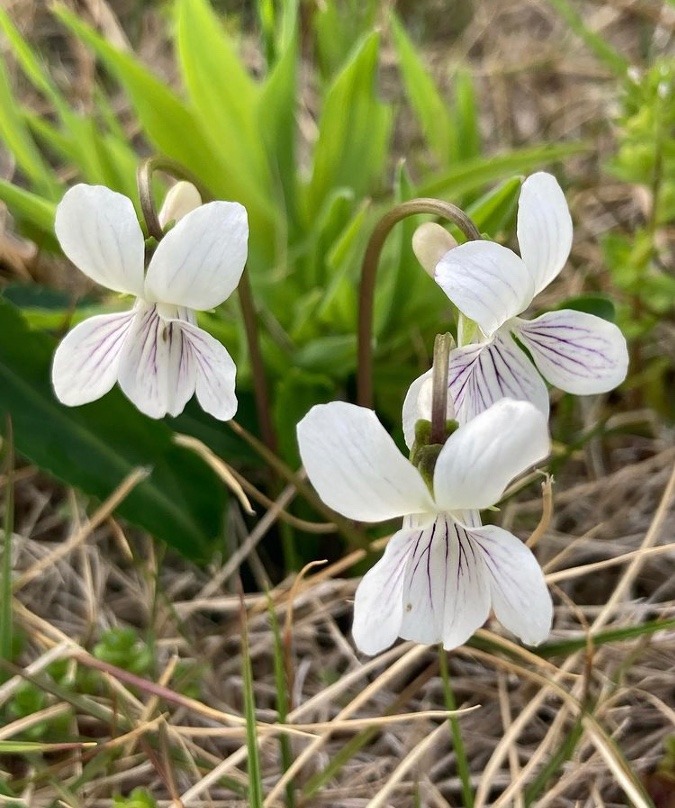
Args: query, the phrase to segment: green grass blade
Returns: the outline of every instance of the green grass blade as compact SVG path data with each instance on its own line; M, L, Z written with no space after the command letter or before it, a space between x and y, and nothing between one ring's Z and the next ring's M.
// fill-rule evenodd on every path
M448 719L452 736L458 774L461 782L464 808L473 808L475 801L475 797L471 781L471 775L465 747L463 741L460 724L455 716ZM453 711L457 709L456 702L450 681L446 651L440 646L439 651L439 663L446 707L449 710Z
M248 805L252 808L262 808L263 804L262 774L257 735L256 712L253 674L251 663L246 611L242 592L241 613L242 651L242 668L244 696L244 708L246 723L246 732L248 756Z
M2 200L21 223L27 223L36 229L50 235L53 233L55 210L55 204L37 195L6 181L0 179L0 200Z
M458 158L463 161L478 157L481 152L481 141L478 117L478 105L472 76L467 70L459 69L454 78L454 102L453 107L457 130Z
M580 13L566 0L549 0L549 2L563 18L574 33L579 36L595 55L601 61L617 75L623 77L630 66L630 62L626 59L601 36L597 34L588 27Z

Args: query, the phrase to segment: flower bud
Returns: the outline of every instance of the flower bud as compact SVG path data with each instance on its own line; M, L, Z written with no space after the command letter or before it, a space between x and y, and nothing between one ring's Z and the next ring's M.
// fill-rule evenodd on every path
M158 220L163 230L172 222L177 222L187 214L198 207L202 204L202 200L198 190L192 183L185 181L179 181L169 189L158 215Z
M426 272L433 278L437 264L448 251L457 246L457 242L447 230L437 223L427 222L418 227L414 233L412 239L413 250L418 260Z

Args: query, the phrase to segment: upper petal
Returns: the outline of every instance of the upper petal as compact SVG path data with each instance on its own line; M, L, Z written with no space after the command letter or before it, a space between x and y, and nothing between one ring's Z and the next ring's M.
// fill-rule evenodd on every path
M625 379L628 367L628 352L625 338L616 325L588 313L570 310L561 310L546 313L532 321L518 320L516 334L529 350L535 363L545 378L552 384L565 391L579 395L599 393L611 390Z
M541 377L524 353L515 343L508 332L504 333L498 332L492 341L463 347L454 350L450 353L448 382L450 397L454 400L457 420L461 423L466 423L501 399L506 398L532 402L544 415L548 416L549 406L548 390Z
M135 312L127 312L95 316L84 321L71 330L61 342L55 351L52 368L52 382L56 396L63 403L69 406L76 406L96 400L108 392L117 380L120 353L125 342Z
M196 375L196 396L202 408L216 418L225 421L234 417L237 409L237 399L235 393L236 365L225 347L209 333L195 325L181 321L180 326L185 340L189 343Z
M540 293L559 273L565 264L571 250L573 234L572 222L565 196L554 176L544 172L538 172L527 178L523 184L519 200L517 234L521 256L534 281L534 294Z
M492 604L496 617L507 629L515 634L527 645L537 645L546 639L550 633L553 612L551 598L541 569L530 549L512 534L502 528L494 526L486 526L468 531L475 545L481 552L489 577Z
M403 638L429 644L439 642L448 650L464 643L488 618L490 600L488 579L483 558L475 549L466 529L446 515L440 515L433 523L416 531L410 540L411 544L407 561L403 594L403 618L400 633Z
M435 279L449 298L463 314L477 323L485 334L490 336L507 320L522 312L531 302L535 291L532 277L522 260L511 250L493 242L481 240L468 242L451 250L444 255L436 268Z
M433 510L433 502L427 488L418 472L400 452L392 439L381 424L373 411L344 402L333 402L314 406L298 425L297 432L301 458L311 482L323 501L336 511L351 519L368 522L376 522L408 514Z
M246 209L237 202L214 201L201 206L186 214L161 240L150 262L145 281L145 297L149 300L200 310L211 309L223 302L238 285L247 257L248 226Z
M131 200L107 187L78 184L67 191L56 210L55 231L59 242L66 256L85 274L96 282L114 291L141 296L143 292L144 252L144 238Z
M174 416L180 414L195 391L196 368L188 342L184 338L181 321L164 319L158 314L156 306L151 304L139 304L120 362L119 381L122 390L141 412L153 418L160 418L168 414Z
M387 545L383 556L365 575L356 590L354 604L353 638L358 649L366 654L375 655L391 645L399 635L403 614L403 588L407 558L411 547L410 540L414 534L408 529L403 529L394 534Z
M529 402L502 399L461 427L448 438L439 455L434 472L434 495L439 508L450 511L488 508L498 502L509 482L532 465L548 456L550 448L546 417Z

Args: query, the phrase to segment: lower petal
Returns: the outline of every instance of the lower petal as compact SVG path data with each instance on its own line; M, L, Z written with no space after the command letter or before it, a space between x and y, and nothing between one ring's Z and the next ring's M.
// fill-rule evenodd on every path
M225 421L233 418L237 410L237 399L235 393L236 365L223 345L206 331L193 324L181 322L184 337L189 344L195 368L196 396L202 408L217 419Z
M543 375L550 383L567 392L579 395L607 392L621 383L626 377L628 365L628 352L625 338L617 326L596 316L584 312L569 310L550 311L531 321L518 320L517 335L530 352L535 363Z
M52 381L56 397L67 406L76 406L96 400L108 392L117 381L120 355L135 314L131 312L94 316L79 324L67 334L55 351L52 368Z
M487 619L490 606L489 584L483 558L476 550L466 529L447 515L439 515L433 523L416 531L411 540L403 592L403 619L400 631L402 637L426 644L441 642L448 650L462 645Z
M452 351L450 357L448 382L450 395L454 403L457 420L461 423L466 423L498 401L504 398L532 402L543 414L548 415L549 405L547 387L536 370L508 334L499 332L491 341L462 347Z
M392 645L399 635L403 614L403 591L406 563L414 533L405 528L396 533L388 543L383 556L364 576L355 593L354 607L353 636L357 649L369 655L374 655Z
M166 320L159 316L156 305L142 304L137 310L136 317L128 337L128 343L120 362L119 380L122 390L141 412L153 418L161 418L168 414L174 416L180 414L195 391L196 370L189 342L184 338L183 329L187 324L180 320Z
M497 526L485 526L468 530L472 541L482 555L489 577L492 605L497 619L527 645L537 645L546 639L550 633L552 621L552 601L541 569L530 549L514 535Z

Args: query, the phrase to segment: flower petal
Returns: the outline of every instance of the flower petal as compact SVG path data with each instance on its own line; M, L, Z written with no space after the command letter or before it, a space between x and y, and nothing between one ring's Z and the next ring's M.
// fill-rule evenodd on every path
M498 502L509 482L528 468L548 455L550 448L546 417L529 402L502 399L461 427L448 438L439 455L434 472L434 490L436 502L439 508L450 511L488 508Z
M221 343L207 332L195 325L181 321L180 325L185 340L189 343L196 374L196 396L202 408L217 419L225 421L234 417L238 404L235 392L236 366L228 351Z
M411 539L415 534L404 528L393 535L387 545L383 556L365 575L356 590L354 602L354 618L352 630L355 644L360 651L369 655L375 655L391 645L399 635L403 614L403 587L405 575L406 563L411 547Z
M457 420L461 423L466 423L501 399L506 398L532 402L543 414L548 415L549 407L548 391L545 384L532 364L508 333L497 333L491 342L471 345L453 350L450 355L448 381L450 397L454 400Z
M445 254L436 268L435 279L449 298L463 314L478 324L486 336L491 336L504 322L525 310L534 297L534 284L530 273L520 258L511 250L493 242L483 240L468 242L453 249Z
M572 222L565 196L554 176L544 172L538 172L527 178L523 184L519 200L517 233L521 257L533 277L535 295L545 288L559 273L565 264L571 250L573 234Z
M515 634L527 645L537 645L547 638L551 629L553 611L551 598L541 568L529 548L508 531L496 526L486 526L468 531L476 547L482 552L485 565L489 575L492 604L496 617L507 629Z
M452 649L464 643L487 619L490 605L488 579L483 558L476 550L467 531L446 515L441 515L431 524L419 529L412 538L406 569L403 597L403 619L399 634L404 638L427 644L442 642L445 649Z
M88 277L105 287L114 291L141 296L143 291L144 253L144 238L132 202L128 198L105 187L80 184L68 190L56 208L55 231L59 242L66 256Z
M117 380L120 353L125 342L134 315L132 311L91 317L78 325L68 333L57 348L54 356L52 368L52 382L56 396L63 403L69 406L76 406L93 401L108 393Z
M513 330L529 350L536 365L544 377L552 384L565 391L579 395L607 392L621 383L626 377L628 366L628 352L625 338L616 325L588 313L570 310L561 310L546 313L532 321L517 320L518 328Z
M418 472L400 452L392 439L381 424L373 411L344 402L332 402L314 406L298 425L297 430L300 454L312 484L323 501L331 508L349 518L367 522L376 522L408 514L434 510L431 495Z
M238 285L247 257L248 224L246 210L242 205L232 202L217 201L205 204L189 212L161 240L150 262L145 281L145 298L155 302L168 303L197 310L208 310L222 303Z
M161 418L166 415L176 416L180 414L195 391L196 369L189 343L184 337L182 329L185 323L178 320L166 320L158 315L156 306L143 303L137 306L135 318L120 362L119 381L122 390L141 412L153 418Z

